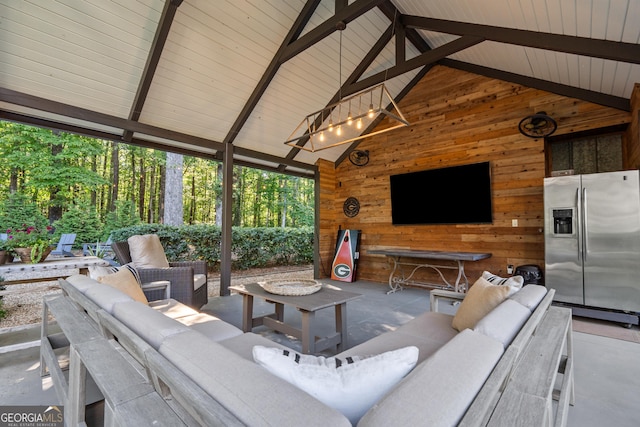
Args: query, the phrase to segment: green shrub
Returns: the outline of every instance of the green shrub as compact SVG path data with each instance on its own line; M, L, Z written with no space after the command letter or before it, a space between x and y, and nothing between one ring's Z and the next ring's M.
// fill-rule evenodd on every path
M45 229L48 224L48 220L39 209L35 203L31 201L24 195L20 193L12 193L0 206L0 232L6 233L8 229L19 229L25 226L33 226L39 229Z
M245 269L278 265L294 265L307 264L313 261L313 227L291 228L247 228L233 227L232 232L232 257L233 267L237 269ZM221 231L219 227L211 225L189 225L178 227L159 224L141 224L134 226L114 230L111 235L113 241L125 241L132 235L149 234L157 234L161 241L168 259L172 261L191 260L206 260L210 268L218 268L220 263L221 237Z
M107 238L113 230L140 224L141 222L135 207L134 203L129 200L119 200L115 202L115 210L106 214L104 232L103 238Z
M68 211L63 214L62 218L54 223L56 239L62 234L71 233L76 233L75 247L81 247L81 243L91 243L106 240L102 234L103 226L98 217L94 209L87 203L80 204L71 206Z

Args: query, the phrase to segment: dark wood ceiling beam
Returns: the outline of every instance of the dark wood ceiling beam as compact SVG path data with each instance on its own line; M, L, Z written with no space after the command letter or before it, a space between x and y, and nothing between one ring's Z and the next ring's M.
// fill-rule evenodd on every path
M178 7L182 4L182 0L166 0L151 47L132 105L129 116L129 120L138 121L142 111L143 106L145 102L165 44ZM133 134L129 131L124 131L123 140L128 141L132 138Z
M579 55L599 58L630 63L640 64L640 45L606 40L531 31L484 25L443 20L424 17L405 15L401 17L403 23L406 27L440 32L450 34L474 36L497 42Z
M404 29L407 40L413 44L421 53L425 52L431 49L427 42L423 38L415 29L403 27L403 26L401 17L403 16L397 9L390 0L388 0L377 7L388 18L390 22L396 22L398 26L405 28Z
M482 42L484 38L473 36L464 36L437 48L430 50L420 55L405 61L402 63L379 73L354 83L343 90L344 97L356 93L362 90L390 79L396 77L420 67L438 62L440 60L452 54Z
M226 143L233 143L233 142L246 122L277 72L283 61L281 59L289 44L301 34L321 0L308 0L295 21L255 88L232 126L222 142Z
M455 60L447 59L443 59L440 64L453 68L489 77L514 83L528 87L543 90L563 96L574 98L625 111L630 111L630 103L629 99L614 96L548 81L490 68Z
M4 88L0 88L0 100L8 103L55 114L75 119L81 120L115 128L124 131L136 132L156 137L194 145L213 150L220 151L224 149L224 145L220 142L165 129L131 120L118 117L46 99Z
M212 160L220 160L219 152L209 153L138 138L133 138L129 141L122 141L122 134L86 128L80 126L18 113L0 109L0 119L8 121L50 129L56 131L61 131L98 139L122 142L132 145L164 151L169 151L180 154ZM287 160L282 158L248 150L236 148L236 154L243 156L273 163L274 166L243 160L233 162L249 167L281 173L278 166L284 163L289 167L303 170L295 171L285 169L287 174L310 178L312 178L317 170L316 166L300 162Z
M348 6L336 11L333 17L325 21L298 39L289 43L280 56L280 61L283 63L294 57L305 50L314 45L337 30L337 24L340 22L347 24L372 9L382 4L385 0L357 0Z

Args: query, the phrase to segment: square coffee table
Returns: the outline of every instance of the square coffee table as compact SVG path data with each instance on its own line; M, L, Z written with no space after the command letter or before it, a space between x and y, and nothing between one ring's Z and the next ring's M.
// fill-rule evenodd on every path
M266 291L257 283L233 286L229 287L243 296L243 315L242 328L244 332L250 332L255 327L263 325L280 332L294 336L302 341L302 353L312 354L336 345L339 352L346 348L347 338L347 326L346 303L361 296L361 294L336 289L323 285L321 289L313 294L301 296L285 296L273 294ZM334 306L335 312L335 333L325 337L317 337L315 331L315 324L314 319L316 311ZM253 316L253 297L259 297L270 303L275 304L275 312L270 314L256 317ZM295 307L302 314L302 324L300 329L284 323L284 305Z

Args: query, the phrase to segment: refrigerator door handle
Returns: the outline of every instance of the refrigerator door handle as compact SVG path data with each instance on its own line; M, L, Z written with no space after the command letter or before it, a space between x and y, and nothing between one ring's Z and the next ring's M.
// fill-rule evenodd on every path
M587 256L589 252L588 239L588 233L587 220L588 222L587 213L587 189L583 187L582 194L582 211L581 215L582 223L582 237L584 249L583 252L583 259L586 263L587 259Z
M580 192L580 188L576 188L575 198L577 198L575 202L577 207L576 218L575 230L577 231L577 253L578 261L581 262L583 257L582 249L582 237L583 233L582 226L583 228L582 215L582 200Z

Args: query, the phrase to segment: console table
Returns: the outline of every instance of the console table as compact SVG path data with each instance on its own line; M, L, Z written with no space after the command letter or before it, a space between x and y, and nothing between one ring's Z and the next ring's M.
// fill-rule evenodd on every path
M0 265L0 276L5 278L4 285L22 284L56 280L60 278L65 278L69 276L68 270L73 269L77 269L80 274L88 275L88 267L97 266L109 266L109 263L103 259L93 256L83 256L81 257L49 258L41 262L33 264L18 262L13 262L6 264ZM1 291L0 295L12 293L12 291Z
M403 286L409 283L413 285L425 287L453 290L457 292L465 292L468 288L468 280L464 271L464 261L476 261L489 258L493 254L489 253L457 252L422 250L398 249L381 249L379 250L370 250L366 253L386 256L394 263L389 278L389 283L390 289L387 293L392 293L403 289ZM431 284L411 282L411 279L419 268L430 268L436 271L439 275L444 283L444 285ZM449 283L442 273L441 269L450 269L457 270L457 277L453 285ZM418 262L411 262L403 258L410 259L417 259L441 261L451 261L451 265L434 264L428 261ZM408 266L413 268L410 274L406 275L400 266Z

